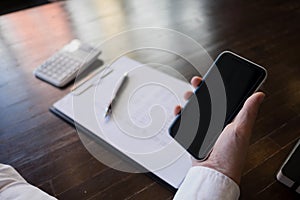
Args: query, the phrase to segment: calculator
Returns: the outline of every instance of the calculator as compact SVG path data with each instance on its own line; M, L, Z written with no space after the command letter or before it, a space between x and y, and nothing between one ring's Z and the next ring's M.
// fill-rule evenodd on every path
M35 76L55 86L59 87L63 87L75 78L79 70L82 71L93 63L102 52L98 49L92 46L84 43L77 39L73 39L70 43L66 45L59 51L45 61L39 66L33 72Z

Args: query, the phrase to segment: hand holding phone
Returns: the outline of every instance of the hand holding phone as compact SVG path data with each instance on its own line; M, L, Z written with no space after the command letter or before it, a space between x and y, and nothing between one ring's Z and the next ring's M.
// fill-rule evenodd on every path
M233 180L239 185L245 160L246 156L248 150L249 142L252 132L252 128L254 124L259 107L265 96L262 92L257 92L248 98L243 107L236 117L233 122L226 126L218 138L213 148L211 153L207 159L203 161L193 159L193 166L201 166L210 168L218 171L229 177ZM202 79L199 77L194 77L191 81L192 86L196 88L200 84ZM174 110L175 115L178 115L181 111L182 108L180 106L176 106ZM191 91L187 91L185 97L186 99L191 96Z
M224 127L230 123L238 113L249 96L257 90L266 78L266 70L258 65L231 52L226 51L220 54L208 72L205 76L197 89L181 112L176 118L169 130L171 136L180 144L187 149L188 152L194 157L199 160L205 160L209 154L216 141L221 132L211 132L207 134L208 126L210 122L211 110L211 101L206 80L211 78L217 70L222 77L225 89L227 102L226 116L225 118ZM193 138L193 142L189 143L189 139L185 138ZM186 123L181 123L182 120ZM200 114L201 119L198 118ZM176 137L178 133L179 137ZM202 142L204 141L208 141L210 142ZM196 134L195 131L195 126L196 128Z

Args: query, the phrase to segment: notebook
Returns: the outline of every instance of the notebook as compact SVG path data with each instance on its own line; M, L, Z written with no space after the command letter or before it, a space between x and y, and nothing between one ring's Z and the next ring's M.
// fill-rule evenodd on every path
M183 97L185 92L192 89L188 82L180 80L158 70L153 68L153 64L142 64L127 57L121 57L110 66L111 73L103 77L106 70L83 84L75 90L56 102L54 104L50 110L67 120L74 121L87 132L105 143L110 147L149 171L161 180L176 189L180 186L192 164L190 155L174 140L168 135L168 128L174 119L173 110L176 105L185 103ZM120 92L114 105L112 114L110 119L104 119L105 110L111 99L116 84L122 77L127 72L128 79L125 85Z

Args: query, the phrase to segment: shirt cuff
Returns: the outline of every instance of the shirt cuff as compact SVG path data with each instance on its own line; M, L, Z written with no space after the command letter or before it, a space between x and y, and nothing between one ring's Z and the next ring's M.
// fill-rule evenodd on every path
M176 200L183 200L187 199L191 200L202 199L206 199L215 200L220 199L229 200L238 199L240 194L240 190L238 185L231 179L225 175L213 169L205 167L200 166L196 166L191 168L187 174L185 179L178 190L174 198Z
M0 199L26 200L28 199L33 200L55 200L57 199L53 197L44 192L38 188L27 183L25 179L12 167L8 165L0 164Z

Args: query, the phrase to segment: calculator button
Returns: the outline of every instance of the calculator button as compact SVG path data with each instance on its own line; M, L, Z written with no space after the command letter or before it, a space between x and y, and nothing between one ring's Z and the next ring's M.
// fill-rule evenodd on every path
M69 52L62 50L56 53L48 59L38 67L34 70L35 75L50 82L55 85L60 87L65 85L71 78L75 77L77 72L81 67L84 68L88 66L91 62L95 60L100 53L100 51L96 52L94 48L91 47L87 52L79 51Z

